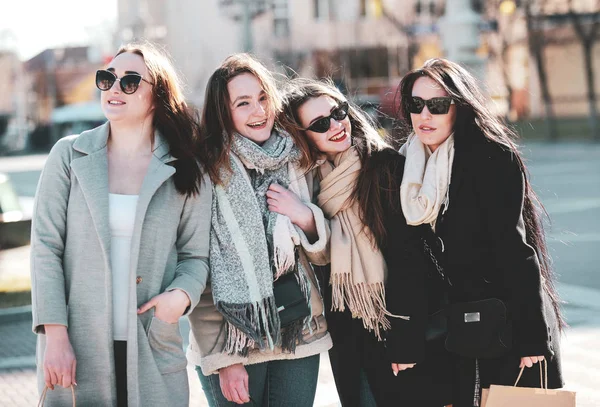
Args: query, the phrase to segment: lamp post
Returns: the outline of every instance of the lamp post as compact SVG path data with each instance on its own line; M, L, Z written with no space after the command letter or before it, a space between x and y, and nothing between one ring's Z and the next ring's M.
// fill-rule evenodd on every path
M252 23L254 18L260 15L272 7L273 3L272 1L262 0L219 0L219 5L223 13L230 18L236 21L241 21L242 25L240 33L241 37L241 45L245 53L246 52L253 52L253 43Z
M471 6L471 0L446 0L445 14L440 19L439 24L442 43L446 54L446 58L454 62L461 64L471 71L480 81L484 79L485 60L475 53L480 46L480 27L483 21L481 15L475 12Z

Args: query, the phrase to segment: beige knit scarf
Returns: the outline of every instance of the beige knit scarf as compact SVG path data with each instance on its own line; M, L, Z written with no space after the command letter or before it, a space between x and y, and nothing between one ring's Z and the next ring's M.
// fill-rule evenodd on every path
M335 156L333 165L328 161L319 167L321 179L321 191L318 196L318 204L330 220L331 232L331 283L333 287L332 311L344 311L346 304L354 316L362 319L364 327L381 339L381 331L390 328L390 324L386 316L391 315L386 311L384 283L387 271L384 259L376 244L372 242L360 218L358 202L351 198L361 166L360 160L355 148L351 148Z
M408 225L430 224L434 230L440 208L444 203L445 211L448 207L448 196L451 172L454 156L454 136L450 135L432 154L428 147L422 143L418 137L413 133L402 147L399 152L406 157L405 167L400 192L402 209Z

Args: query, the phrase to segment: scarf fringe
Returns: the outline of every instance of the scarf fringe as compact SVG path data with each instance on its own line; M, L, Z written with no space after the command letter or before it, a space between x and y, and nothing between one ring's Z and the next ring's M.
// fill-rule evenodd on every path
M275 273L274 278L276 279L285 274L291 269L293 269L296 262L295 250L296 246L294 237L298 235L297 234L288 217L279 214L275 214L276 217L272 232L272 236L274 251L274 259Z
M299 320L287 326L282 328L282 340L281 347L283 352L295 353L296 348L298 341L301 337L303 332L304 326L304 320Z
M222 314L227 322L227 334L223 352L230 354L237 354L243 356L247 356L248 350L256 345L262 350L268 348L272 350L281 343L280 323L276 305L273 297L269 297L258 303L246 304L227 304L223 302L217 302L216 306L218 311Z
M397 316L387 311L385 297L385 287L382 282L371 284L361 283L357 284L353 283L350 273L332 274L331 278L332 290L332 311L344 311L347 304L353 316L362 320L364 328L370 332L374 332L378 340L382 340L382 332L391 328L391 323L387 317L397 317L405 319L407 317Z

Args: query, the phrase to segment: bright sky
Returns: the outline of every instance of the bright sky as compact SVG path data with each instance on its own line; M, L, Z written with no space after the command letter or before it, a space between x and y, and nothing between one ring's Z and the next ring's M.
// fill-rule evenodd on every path
M25 60L30 58L47 48L68 45L77 45L93 43L102 46L111 45L113 28L116 24L117 0L103 0L99 1L83 0L1 0L0 13L0 49L16 49L21 59Z

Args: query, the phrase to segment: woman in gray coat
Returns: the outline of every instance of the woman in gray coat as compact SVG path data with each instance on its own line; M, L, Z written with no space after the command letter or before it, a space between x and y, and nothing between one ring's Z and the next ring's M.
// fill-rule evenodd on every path
M96 73L96 85L101 91L102 110L109 121L98 128L59 140L50 153L38 186L32 230L32 269L33 331L38 334L37 353L39 389L49 388L46 406L70 405L72 383L75 387L78 404L88 406L187 406L189 402L188 379L178 320L195 307L206 284L208 273L208 248L212 191L209 178L203 175L195 154L197 126L192 113L185 103L174 69L168 59L149 43L122 47L107 68Z

